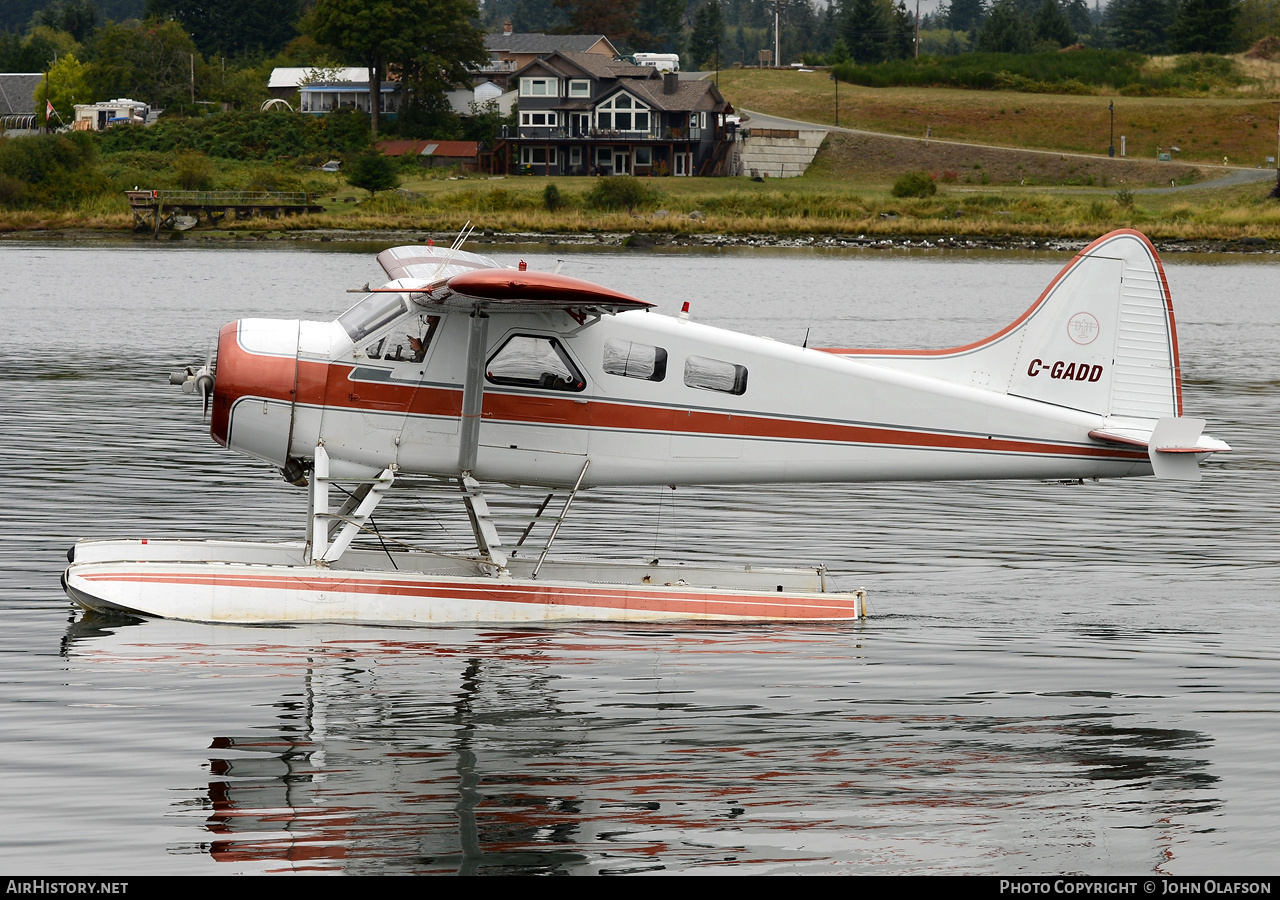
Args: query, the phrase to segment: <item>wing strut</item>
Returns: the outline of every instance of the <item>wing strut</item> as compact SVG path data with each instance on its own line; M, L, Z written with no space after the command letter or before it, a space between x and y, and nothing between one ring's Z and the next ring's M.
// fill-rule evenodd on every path
M472 311L470 319L470 330L460 426L459 469L461 476L469 477L477 462L479 433L483 401L483 388L489 316L481 310Z

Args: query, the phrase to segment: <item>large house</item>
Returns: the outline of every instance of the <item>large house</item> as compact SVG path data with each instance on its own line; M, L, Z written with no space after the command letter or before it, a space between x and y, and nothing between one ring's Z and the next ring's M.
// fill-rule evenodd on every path
M514 72L538 58L544 58L556 52L591 53L607 59L614 59L618 54L616 49L604 35L584 35L529 33L514 33L511 22L506 22L502 34L489 34L485 36L485 46L489 56L488 63L473 73L478 80L492 80L505 90L510 87L509 78Z
M544 175L720 175L733 173L734 127L725 120L733 111L713 82L706 80L681 81L675 73L667 73L594 54L559 51L533 61L513 73L512 84L518 88L519 124L495 142L493 169Z

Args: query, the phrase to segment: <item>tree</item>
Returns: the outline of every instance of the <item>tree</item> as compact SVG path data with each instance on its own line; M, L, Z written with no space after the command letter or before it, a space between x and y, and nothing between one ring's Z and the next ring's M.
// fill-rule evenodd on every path
M441 95L448 86L468 80L467 65L478 66L487 59L482 36L473 23L477 16L474 0L318 0L307 27L314 38L349 60L362 62L369 72L371 134L378 135L381 87L389 64L399 67L402 84L408 82L417 90Z
M1280 35L1280 0L1241 0L1237 20L1238 32L1242 45L1247 47L1268 36Z
M91 0L64 0L46 7L38 16L41 24L70 34L76 41L83 44L92 37L97 21L97 12Z
M1067 18L1058 4L1058 0L1043 0L1033 19L1034 35L1037 41L1050 43L1062 47L1075 43L1076 34Z
M890 59L909 59L915 57L915 15L908 11L903 0L898 0L897 5L890 10L890 33L886 47L886 56Z
M606 35L622 52L631 52L653 49L656 42L656 37L640 26L642 18L648 22L654 19L652 0L554 0L556 7L567 12L569 20L569 28L573 33ZM683 13L683 2L676 8Z
M1017 7L1016 0L998 0L991 10L978 36L976 48L979 52L1030 53L1032 42L1031 24L1026 15Z
M700 70L710 64L720 69L721 46L724 40L724 19L719 0L707 0L696 14L689 47L692 68Z
M146 12L148 17L171 18L179 22L190 35L201 53L207 56L236 56L252 51L260 51L269 55L279 52L297 33L295 24L300 11L300 0L147 0Z
M43 79L38 84L34 94L37 125L49 125L46 121L47 108L46 101L51 102L57 114L55 118L61 124L70 124L73 119L75 103L90 103L92 99L86 75L86 67L71 54L59 58L56 64L48 70L47 80Z
M1063 11L1072 29L1078 35L1086 35L1090 33L1094 25L1087 3L1083 0L1066 0Z
M886 58L885 39L890 30L884 6L877 0L849 0L845 8L843 36L851 57L858 63L865 64L881 62Z
M1114 44L1119 48L1150 54L1158 54L1167 50L1167 33L1173 19L1174 11L1172 0L1112 0L1106 11L1107 26Z
M1176 17L1168 33L1170 48L1176 53L1229 53L1236 49L1235 27L1240 8L1238 0L1182 0L1178 7Z
M947 27L952 30L969 32L979 30L986 12L983 0L952 0L947 9Z
M393 161L376 150L370 150L356 156L348 162L346 176L348 183L357 188L368 190L372 197L377 191L394 189L399 186L400 180L396 173Z
M106 97L127 97L144 100L155 108L182 101L191 89L192 69L199 61L194 43L178 23L171 21L150 20L145 23L109 25L101 29L95 47L95 58L88 68L87 76L94 95Z

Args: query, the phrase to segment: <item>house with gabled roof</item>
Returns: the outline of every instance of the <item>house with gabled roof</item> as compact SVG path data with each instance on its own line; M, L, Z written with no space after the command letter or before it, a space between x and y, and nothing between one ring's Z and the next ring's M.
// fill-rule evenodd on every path
M543 58L557 52L589 53L611 59L618 57L618 51L604 34L586 35L566 34L514 33L512 23L507 21L501 34L487 34L484 39L489 58L488 64L475 72L477 77L495 81L503 88L510 86L508 80L511 74L536 59Z
M560 51L532 61L513 74L511 83L518 91L518 125L495 143L499 169L517 173L552 175L719 175L733 173L734 126L725 119L734 112L711 80L682 80L676 75L593 54Z

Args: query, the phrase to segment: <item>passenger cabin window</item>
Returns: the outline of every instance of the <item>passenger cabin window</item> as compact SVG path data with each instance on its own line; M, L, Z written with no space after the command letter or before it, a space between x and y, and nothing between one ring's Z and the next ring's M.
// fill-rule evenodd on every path
M371 293L346 312L339 316L338 320L351 338L353 342L358 343L408 310L405 298L399 293Z
M658 382L664 381L667 364L667 351L663 348L616 339L607 339L604 346L603 368L606 373Z
M514 335L489 359L486 371L486 379L494 384L573 392L579 392L585 389L585 380L556 339L530 335Z
M747 369L742 366L715 359L693 356L686 358L684 374L684 382L687 386L699 389L723 392L738 395L745 393L747 382Z

